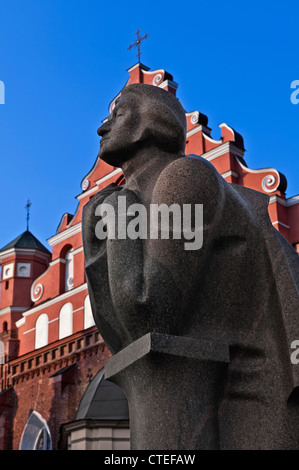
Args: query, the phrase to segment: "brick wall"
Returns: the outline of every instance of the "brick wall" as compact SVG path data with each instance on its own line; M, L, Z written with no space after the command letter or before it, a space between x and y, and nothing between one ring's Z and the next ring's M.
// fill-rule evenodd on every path
M71 350L70 345L74 343L74 338L68 337L60 346L60 355L51 361L51 351L48 345L48 356L43 355L41 359L36 366L37 351L32 354L14 361L10 368L7 383L8 389L0 394L0 429L13 430L13 436L9 433L2 435L0 430L0 450L11 449L18 450L25 425L32 411L40 413L47 422L51 433L53 449L57 449L59 445L61 424L74 420L81 399L90 381L103 366L106 360L110 357L110 353L94 327L81 334L80 341L75 342L75 348ZM1 410L1 396L3 405Z

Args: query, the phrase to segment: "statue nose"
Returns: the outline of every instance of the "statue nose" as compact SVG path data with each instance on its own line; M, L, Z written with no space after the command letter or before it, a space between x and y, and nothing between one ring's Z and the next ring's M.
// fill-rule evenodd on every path
M110 127L109 123L107 122L106 121L103 125L98 128L97 133L99 136L103 137L103 135L107 133Z

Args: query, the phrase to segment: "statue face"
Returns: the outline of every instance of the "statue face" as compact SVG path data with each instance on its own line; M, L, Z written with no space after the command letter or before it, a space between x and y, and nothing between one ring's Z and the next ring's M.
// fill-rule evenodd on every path
M186 139L186 121L184 109L170 93L151 85L139 84L132 84L124 89L107 121L98 129L98 134L101 138L99 156L102 160L115 167L123 167L123 163L137 156L138 152L144 148L176 154L184 154Z
M107 163L113 166L119 167L132 156L138 145L139 139L140 118L139 117L139 106L134 97L128 94L118 100L114 109L105 123L97 131L98 135L101 136L99 157Z

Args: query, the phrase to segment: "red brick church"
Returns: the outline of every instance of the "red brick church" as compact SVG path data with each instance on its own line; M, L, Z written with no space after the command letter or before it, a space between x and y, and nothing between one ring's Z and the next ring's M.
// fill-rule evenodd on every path
M129 449L129 415L126 399L122 391L103 378L103 367L110 354L94 324L89 300L84 268L84 259L81 232L81 218L83 206L99 191L111 183L124 184L124 179L121 170L110 166L97 159L92 169L83 179L81 184L82 192L77 196L78 204L75 214L65 213L62 217L55 235L48 239L48 249L28 230L0 250L1 279L0 304L0 449ZM212 163L226 181L257 190L269 196L269 212L273 225L299 253L299 196L286 197L287 178L274 168L258 169L248 168L244 156L245 150L242 136L226 123L220 124L221 138L216 141L211 135L207 116L197 111L186 111L187 128L186 154L200 155ZM125 86L134 83L145 83L160 87L176 95L177 85L169 73L161 69L152 71L140 63L128 69L129 77ZM109 113L113 108L116 96L109 106Z

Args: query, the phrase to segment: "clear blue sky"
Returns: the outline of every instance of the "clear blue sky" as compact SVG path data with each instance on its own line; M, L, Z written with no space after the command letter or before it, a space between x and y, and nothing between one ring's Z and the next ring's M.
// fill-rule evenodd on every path
M81 192L80 183L94 163L99 147L99 140L96 131L102 119L107 116L108 104L126 83L128 76L126 70L137 62L136 51L127 51L128 45L134 41L137 27L150 36L142 44L141 62L153 69L162 68L171 73L179 86L177 94L187 111L197 110L208 115L213 138L220 138L219 123L225 122L243 135L246 151L245 158L248 166L254 169L273 167L285 174L288 180L287 197L299 194L298 172L299 168L299 106L291 103L291 82L299 78L299 43L298 10L295 2L270 0L244 2L236 1L207 1L185 2L174 0L170 2L79 0L0 0L0 78L6 86L6 104L0 105L1 211L0 247L4 245L26 229L26 215L24 207L28 198L32 201L30 229L43 243L54 234L64 211L74 213L78 202L74 197Z

